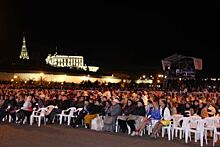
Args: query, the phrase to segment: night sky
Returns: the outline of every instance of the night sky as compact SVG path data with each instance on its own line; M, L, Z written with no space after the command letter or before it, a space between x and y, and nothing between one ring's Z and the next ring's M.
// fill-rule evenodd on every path
M0 2L0 49L7 54L0 53L1 60L11 60L14 58L18 58L22 43L22 32L25 32L26 36L28 51L32 60L39 60L43 61L49 53L54 54L56 45L58 48L58 53L62 54L77 55L84 55L87 65L92 65L103 66L111 68L140 66L143 67L157 67L161 68L161 59L176 53L202 58L205 71L219 73L220 69L219 58L220 54L216 53L220 46L220 28L220 3L216 1L196 2L170 2L132 3L113 4L107 3L74 3L74 1L68 3L63 1L18 0L11 2L5 0Z

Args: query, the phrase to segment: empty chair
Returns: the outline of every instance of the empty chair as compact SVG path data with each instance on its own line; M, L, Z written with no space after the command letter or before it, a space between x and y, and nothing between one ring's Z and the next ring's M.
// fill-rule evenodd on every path
M172 140L174 137L174 133L175 131L175 136L176 138L179 130L179 138L182 139L183 132L184 134L187 128L187 126L189 122L189 118L187 117L183 117L178 120L175 120L174 118L174 120L172 128Z
M211 137L212 137L213 132L216 127L217 127L219 120L215 117L207 117L209 118L205 118L206 122L205 129L204 127L205 131L205 132L206 137L209 130Z
M38 122L38 127L40 127L41 123L41 119L45 120L44 121L44 124L46 124L45 112L47 111L47 108L41 108L36 111L33 111L30 117L30 125L32 125L34 121L35 118L37 118Z
M58 118L59 116L59 121L61 122L59 122L61 126L63 118L66 119L68 119L73 112L74 111L77 109L74 107L70 107L72 108L68 108L67 110L62 110L61 114L57 114Z
M194 133L195 134L194 138L195 136L195 141L196 143L199 138L200 142L200 146L203 146L204 129L204 124L205 126L206 121L202 119L199 119L195 120L189 119L189 124L188 122L187 128L185 132L185 139L186 143L188 142L188 138L189 136L191 141L191 133ZM205 139L207 139L206 136ZM192 124L194 125L191 125Z
M217 143L218 137L219 135L220 137L220 131L217 130L217 127L214 128L213 142L213 146L215 146L216 141Z

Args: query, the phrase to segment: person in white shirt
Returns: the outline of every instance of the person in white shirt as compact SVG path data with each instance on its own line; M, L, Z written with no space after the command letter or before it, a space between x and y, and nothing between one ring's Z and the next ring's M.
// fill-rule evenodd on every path
M31 100L32 102L32 96L28 96L27 98L26 96L26 99L23 105L23 108L22 106L20 110L17 114L18 118L17 123L21 123L19 124L23 123L23 122L25 118L26 115L27 118L28 123L29 121L31 113L32 115L33 108L32 110L32 105Z

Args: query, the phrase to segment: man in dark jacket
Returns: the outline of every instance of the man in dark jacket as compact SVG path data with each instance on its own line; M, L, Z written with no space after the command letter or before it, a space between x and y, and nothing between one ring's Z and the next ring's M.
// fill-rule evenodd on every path
M63 110L68 110L66 109L70 108L71 101L69 99L68 100L66 96L62 96L62 100L58 102L58 108L54 108L51 112L48 117L49 117L48 124L52 124L52 122L56 114L60 114L62 111Z
M17 103L14 97L15 96L8 96L10 97L6 99L3 104L1 108L0 109L0 121L2 121L5 116L11 114L11 115L13 119L14 122L16 120L16 116L14 111Z
M130 118L128 117L127 123L131 129L131 136L134 136L135 134L136 126L135 128L135 123L139 121L140 121L140 119L146 115L146 111L144 106L144 102L140 100L140 101L137 102L137 105L132 114Z

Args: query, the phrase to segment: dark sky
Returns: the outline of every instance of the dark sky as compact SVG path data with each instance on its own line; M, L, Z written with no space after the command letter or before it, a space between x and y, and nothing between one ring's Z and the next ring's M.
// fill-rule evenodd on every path
M202 58L204 63L204 70L211 72L219 72L220 66L219 62L220 54L217 53L220 47L219 39L220 29L220 3L216 1L196 2L161 2L157 1L153 3L124 3L120 4L100 3L75 3L72 1L68 3L63 1L18 0L11 2L5 0L0 2L0 49L6 53L0 55L2 59L10 59L18 56L21 49L22 37L22 32L26 32L27 45L31 60L44 60L48 53L54 53L57 45L59 54L84 55L87 64L94 65L114 67L131 67L136 65L150 67L161 67L161 59L176 53Z

